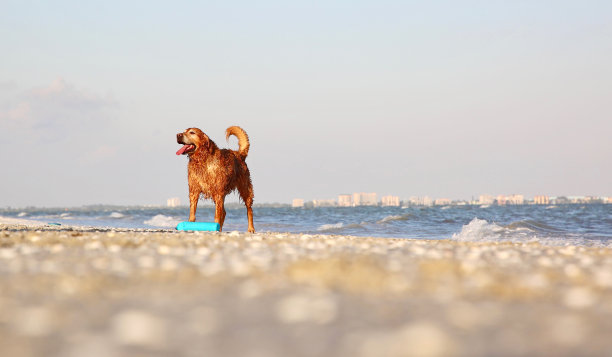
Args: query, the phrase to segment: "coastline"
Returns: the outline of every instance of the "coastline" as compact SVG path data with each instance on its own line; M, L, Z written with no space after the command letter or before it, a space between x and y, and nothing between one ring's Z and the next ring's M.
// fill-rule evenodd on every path
M275 233L210 232L179 232L168 230L93 229L84 227L50 226L40 222L0 218L0 347L2 355L153 355L296 356L330 355L341 356L465 356L508 355L605 356L612 348L608 333L612 328L612 249L580 246L547 246L534 243L491 243Z

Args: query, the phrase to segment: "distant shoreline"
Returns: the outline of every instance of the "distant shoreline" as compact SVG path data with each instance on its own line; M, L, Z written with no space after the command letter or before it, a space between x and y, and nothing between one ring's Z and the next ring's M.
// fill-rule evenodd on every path
M394 206L372 205L366 205L346 207L337 205L294 207L290 204L280 203L255 203L252 207L259 208L286 208L307 209L330 208L352 209L355 208L391 208L446 207L501 207L524 206L569 206L592 205L601 205L603 206L612 205L611 203L596 202L594 203L571 203L549 204L541 204L527 203L515 205L477 204L460 204L438 205L412 205ZM36 206L14 207L9 206L0 208L0 213L5 212L19 212L27 210L45 211L70 210L92 210L107 211L118 210L141 209L164 209L189 210L189 205L183 205L172 207L164 205L115 205L97 204L95 205L67 206ZM225 204L226 209L239 209L244 208L244 204L235 202ZM207 201L198 203L198 207L205 208L214 208L215 205Z

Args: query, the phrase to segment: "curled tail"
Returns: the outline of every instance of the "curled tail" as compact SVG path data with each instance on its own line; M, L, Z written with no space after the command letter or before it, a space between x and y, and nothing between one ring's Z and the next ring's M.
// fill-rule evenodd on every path
M231 135L237 136L239 143L239 148L238 152L240 156L241 156L243 160L247 157L250 146L249 138L245 131L241 128L237 126L232 126L226 129L226 140L228 140Z

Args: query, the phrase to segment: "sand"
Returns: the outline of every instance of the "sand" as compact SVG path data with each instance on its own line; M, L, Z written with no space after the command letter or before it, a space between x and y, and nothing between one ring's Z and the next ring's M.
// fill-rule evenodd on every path
M612 250L579 246L549 247L536 244L454 242L447 240L420 240L270 233L247 234L242 232L216 233L109 229L105 230L59 226L40 226L4 221L0 228L0 356L412 356L611 356L612 344Z

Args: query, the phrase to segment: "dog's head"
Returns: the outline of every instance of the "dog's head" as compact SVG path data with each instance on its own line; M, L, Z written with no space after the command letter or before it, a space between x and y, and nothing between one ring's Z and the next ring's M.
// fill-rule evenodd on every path
M177 151L176 155L190 155L201 150L210 151L212 147L210 140L206 134L197 128L190 128L182 132L177 134L177 143L185 145Z

